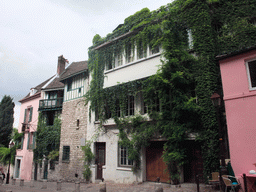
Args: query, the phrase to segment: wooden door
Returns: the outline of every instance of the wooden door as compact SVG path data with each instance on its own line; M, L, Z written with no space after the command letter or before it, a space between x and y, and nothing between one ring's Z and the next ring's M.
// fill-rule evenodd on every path
M156 181L158 177L160 178L160 182L165 182L169 181L169 173L168 175L167 167L162 158L163 152L163 146L164 142L151 142L150 146L146 148L146 177L147 181Z
M105 143L98 143L97 141L96 146L96 158L95 163L97 166L97 175L96 179L102 179L102 166L105 165L105 160L106 154L105 149L106 151L105 147Z
M194 141L186 141L187 153L187 162L184 166L184 181L186 182L195 183L196 181L196 175L199 175L199 181L202 182L203 182L203 161L201 153L200 145Z

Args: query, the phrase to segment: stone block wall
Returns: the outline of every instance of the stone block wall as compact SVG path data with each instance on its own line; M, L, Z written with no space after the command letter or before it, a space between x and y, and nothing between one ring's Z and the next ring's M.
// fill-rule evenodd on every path
M78 99L67 101L63 103L62 116L61 135L60 142L59 165L56 167L59 171L60 179L64 181L72 181L83 180L83 176L82 173L84 169L84 154L81 147L81 138L82 140L86 139L87 129L88 108L85 104L84 98L78 98ZM63 146L70 146L70 152L69 161L62 161L63 153Z

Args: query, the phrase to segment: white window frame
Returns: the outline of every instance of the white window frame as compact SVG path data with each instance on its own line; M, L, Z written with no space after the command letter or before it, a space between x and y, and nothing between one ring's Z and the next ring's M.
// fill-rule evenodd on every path
M118 145L118 166L121 167L132 167L133 165L133 161L128 159L129 154L128 151L128 147L124 147L120 145ZM125 157L121 155L123 154L122 151L125 152ZM122 158L124 159L125 163L122 164ZM130 165L129 163L130 160Z
M252 87L251 76L249 68L249 63L253 61L255 62L255 66L256 64L256 58L251 58L253 59L248 60L245 62L247 74L249 86L249 90L256 90L256 86L254 87Z

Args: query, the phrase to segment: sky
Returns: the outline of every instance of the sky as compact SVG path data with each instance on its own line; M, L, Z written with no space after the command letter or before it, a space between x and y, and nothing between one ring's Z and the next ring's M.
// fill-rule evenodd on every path
M119 24L123 23L125 18L146 7L151 11L156 9L171 2L173 0L75 0L5 0L0 2L0 97L0 101L4 95L10 95L15 102L14 127L18 128L18 124L20 111L20 104L18 101L26 96L29 92L31 88L36 86L50 77L56 74L58 56L62 55L71 62L88 60L88 49L92 44L92 39L96 33L103 37L112 32Z

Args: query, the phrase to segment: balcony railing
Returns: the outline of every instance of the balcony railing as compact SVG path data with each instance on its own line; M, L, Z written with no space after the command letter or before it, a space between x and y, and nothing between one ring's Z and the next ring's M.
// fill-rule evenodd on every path
M58 98L56 99L48 99L40 100L39 103L39 111L48 110L52 110L61 109L62 107L63 102L63 98Z
M22 132L29 131L30 124L26 123L22 123Z

